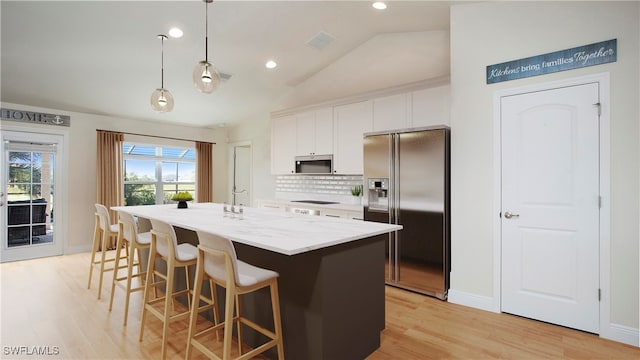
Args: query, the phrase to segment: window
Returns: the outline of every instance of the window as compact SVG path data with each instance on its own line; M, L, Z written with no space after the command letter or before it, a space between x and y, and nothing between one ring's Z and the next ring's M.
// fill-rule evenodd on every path
M195 197L196 164L194 148L176 148L142 144L124 143L123 147L124 175L124 186L125 206L169 203L174 193L188 191Z

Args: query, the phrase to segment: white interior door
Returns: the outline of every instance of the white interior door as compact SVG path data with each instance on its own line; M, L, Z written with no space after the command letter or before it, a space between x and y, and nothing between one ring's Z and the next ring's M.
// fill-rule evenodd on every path
M56 222L62 213L61 203L62 163L62 136L8 131L2 131L2 167L0 183L0 218L2 230L0 237L2 242L0 258L2 262L57 255L61 255L64 249L62 232Z
M587 84L503 97L501 103L502 191L502 299L502 311L595 333L599 332L599 90L597 83Z

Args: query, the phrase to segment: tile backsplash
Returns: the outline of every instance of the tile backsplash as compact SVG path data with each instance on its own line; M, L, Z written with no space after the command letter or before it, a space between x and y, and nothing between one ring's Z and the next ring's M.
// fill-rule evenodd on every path
M276 192L281 193L289 193L292 195L295 193L331 195L332 196L351 196L351 188L363 184L363 176L359 175L280 175L276 177Z

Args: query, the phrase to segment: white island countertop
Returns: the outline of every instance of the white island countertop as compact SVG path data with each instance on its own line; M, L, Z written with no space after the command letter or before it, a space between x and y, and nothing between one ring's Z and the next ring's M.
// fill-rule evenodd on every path
M182 228L213 233L236 242L287 255L294 255L370 237L403 229L402 226L382 223L290 213L272 209L258 208L244 208L243 218L223 216L223 205L215 203L189 203L187 209L178 209L176 204L112 207L113 210L126 212L136 216L163 221Z

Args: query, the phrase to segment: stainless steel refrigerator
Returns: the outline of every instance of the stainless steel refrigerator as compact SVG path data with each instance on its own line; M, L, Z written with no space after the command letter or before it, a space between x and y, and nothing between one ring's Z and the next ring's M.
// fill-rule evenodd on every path
M402 225L404 229L388 235L385 269L386 283L446 300L449 287L450 256L450 129L445 126L432 127L389 132L367 133L364 137L364 179L365 197L364 220Z

